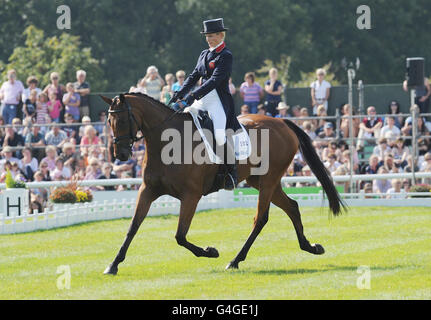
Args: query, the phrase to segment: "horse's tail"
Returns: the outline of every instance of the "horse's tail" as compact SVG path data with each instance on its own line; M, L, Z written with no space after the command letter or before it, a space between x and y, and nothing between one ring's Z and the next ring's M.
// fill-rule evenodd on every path
M335 187L332 179L328 171L320 159L313 146L310 138L307 133L306 133L294 123L288 119L284 119L284 121L290 129L292 129L298 138L299 142L299 147L302 154L306 162L309 166L311 170L317 178L321 184L328 198L330 208L334 216L340 215L341 211L341 205L345 211L346 207Z

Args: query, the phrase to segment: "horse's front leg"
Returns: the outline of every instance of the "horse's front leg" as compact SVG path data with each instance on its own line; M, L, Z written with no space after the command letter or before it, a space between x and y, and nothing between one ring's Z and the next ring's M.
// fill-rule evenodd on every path
M135 211L134 215L125 239L117 255L112 263L105 269L104 274L109 274L116 275L118 271L118 264L125 260L126 253L130 244L147 214L152 202L158 197L150 189L144 185L141 185L138 194Z
M195 256L200 257L216 258L220 256L216 248L208 247L204 249L193 244L187 241L186 236L194 216L197 205L201 197L188 197L182 200L180 210L179 221L176 235L175 237L179 245L184 247L191 251Z

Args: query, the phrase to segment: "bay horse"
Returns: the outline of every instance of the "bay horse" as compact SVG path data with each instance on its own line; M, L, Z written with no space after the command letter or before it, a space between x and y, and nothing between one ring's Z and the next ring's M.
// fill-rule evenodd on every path
M211 187L218 171L218 165L210 163L200 164L175 164L165 165L161 160L162 147L168 143L160 138L164 130L174 128L183 134L185 121L192 121L190 114L176 112L164 104L144 94L132 93L124 93L112 99L100 96L109 105L108 118L114 137L114 157L125 162L131 154L133 142L138 140L137 135L140 130L146 146L146 150L142 166L143 174L143 182L139 189L135 211L125 239L113 262L107 267L104 273L115 275L118 271L118 264L124 261L129 246L150 208L151 203L162 195L169 195L181 201L178 225L175 237L178 244L188 249L197 257L217 258L219 254L215 248L210 247L202 248L189 242L186 237L200 199ZM253 129L257 130L268 129L269 135L269 146L263 149L259 138L252 148L252 153L258 153L266 149L269 154L269 168L265 175L251 175L252 164L248 163L238 164L238 182L245 180L251 186L259 190L257 210L251 232L242 248L233 260L227 265L226 269L237 269L240 262L245 260L251 246L268 220L271 202L283 210L290 218L294 226L301 249L312 254L319 255L325 252L321 244L311 244L305 237L299 209L297 202L287 196L282 189L281 180L299 148L307 163L321 184L327 196L330 210L334 216L339 215L345 206L338 193L329 174L316 152L308 135L290 120L273 118L267 116L250 114L237 117L241 124L249 131ZM193 149L200 142L193 141ZM197 130L193 124L193 130Z

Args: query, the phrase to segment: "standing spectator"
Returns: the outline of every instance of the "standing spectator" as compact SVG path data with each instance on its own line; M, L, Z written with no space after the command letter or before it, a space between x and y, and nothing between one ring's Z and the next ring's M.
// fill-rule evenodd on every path
M47 103L49 114L50 117L52 121L56 123L60 123L60 118L61 112L63 108L61 102L57 99L57 95L53 92L51 92L49 96L49 100Z
M167 105L168 103L171 99L173 95L173 91L172 89L175 79L174 75L171 73L169 73L165 75L165 78L166 84L163 88L161 92L160 101Z
M246 73L244 78L245 82L241 85L240 89L240 93L241 97L246 105L248 105L250 109L250 113L255 114L257 113L257 108L264 94L262 87L257 83L255 81L255 76L253 72Z
M26 81L26 83L28 87L23 90L22 98L22 102L25 103L28 98L29 100L30 95L32 90L36 90L38 96L42 91L41 89L37 87L38 83L38 79L34 76L29 76Z
M47 95L43 92L39 95L36 105L36 123L39 124L46 124L50 122L48 104L48 99ZM46 129L44 128L41 130L43 131Z
M233 96L236 92L236 88L232 81L232 79L230 76L229 81L229 90L231 95Z
M56 94L58 100L62 102L63 100L63 96L66 91L66 88L59 82L60 80L59 74L56 72L51 72L50 77L51 83L46 86L42 92L46 94L49 98L50 93L53 92Z
M65 105L65 112L71 114L76 122L80 120L80 95L74 91L74 85L71 83L67 83L66 88L67 92L64 96L63 98L63 102Z
M29 118L34 118L36 114L37 103L38 97L38 93L34 88L29 94L23 104L23 116L26 118L31 117Z
M380 137L380 131L382 127L383 123L382 119L376 116L376 110L374 106L370 106L367 110L368 117L364 118L362 123L359 125L360 131L359 129L357 148L358 151L363 149L365 143L365 139L372 139L374 141Z
M172 91L174 92L179 91L182 87L185 80L185 71L181 70L180 70L176 72L176 76L177 82L174 83L172 87Z
M285 118L289 117L288 112L288 111L290 107L285 104L287 103L281 102L280 102L277 107L278 113L275 117L278 118Z
M66 133L62 130L61 130L59 126L55 126L48 132L47 132L45 136L45 140L47 145L53 145L57 147L57 148L61 148L63 144L67 141L67 137Z
M13 119L17 117L19 104L21 100L21 96L24 90L24 87L21 81L17 79L16 73L13 69L8 71L7 75L8 81L4 82L0 88L0 99L3 104L3 109L2 113L4 120L6 124L11 124Z
M281 101L281 97L283 90L283 86L281 82L277 80L278 72L276 68L271 68L269 72L269 79L265 83L265 90L266 94L265 105L267 111L274 117L277 113L276 108Z
M160 96L161 90L164 85L164 82L159 73L157 68L155 66L152 66L148 67L147 72L144 78L142 79L141 84L145 89L145 93L149 96L153 98L153 99L160 100Z
M310 84L311 92L311 97L313 109L313 115L317 115L317 107L320 105L324 105L327 112L328 108L328 100L330 96L331 84L323 78L326 76L326 71L323 69L316 70L317 80Z
M431 94L431 87L428 78L424 77L424 84L420 86L416 86L414 89L416 90L415 105L416 103L419 107L420 113L428 113L429 111L429 103L430 99L429 98ZM409 89L407 85L407 80L405 80L403 84L403 89L408 93Z
M77 83L76 81L73 85L74 87L74 91L79 94L80 98L80 103L79 107L80 115L83 116L90 116L90 106L89 101L90 87L89 83L85 81L86 79L86 71L82 70L78 70L76 73Z

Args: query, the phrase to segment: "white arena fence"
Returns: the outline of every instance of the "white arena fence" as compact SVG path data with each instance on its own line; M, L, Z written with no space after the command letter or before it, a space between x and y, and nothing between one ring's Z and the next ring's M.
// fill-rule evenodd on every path
M41 213L27 214L28 210L24 210L24 214L20 216L7 216L4 212L0 213L0 234L22 233L68 226L86 222L127 218L133 217L138 190L131 191L93 191L94 199L91 203L53 205ZM410 207L418 206L423 207L431 207L431 193L402 193L386 195L364 193L358 193L340 194L347 205L352 207L359 206L364 207L377 206ZM240 188L236 192L223 190L202 198L197 207L197 211L232 208L256 208L258 195L247 195L242 193ZM150 216L168 215L169 214L178 215L181 201L169 196L162 196L153 203L148 214ZM333 181L338 182L360 181L391 179L412 179L413 175L409 173L403 174L334 176ZM296 200L303 207L329 207L323 192L315 194L289 194L291 198ZM78 183L82 186L138 185L142 182L141 178L129 179L89 180ZM27 183L28 189L58 187L67 185L70 181L56 182L37 182ZM308 182L313 183L318 181L314 176L303 177L283 177L282 183ZM431 173L415 173L415 179L431 178ZM0 189L5 189L5 184L0 184ZM0 194L0 205L3 200Z

